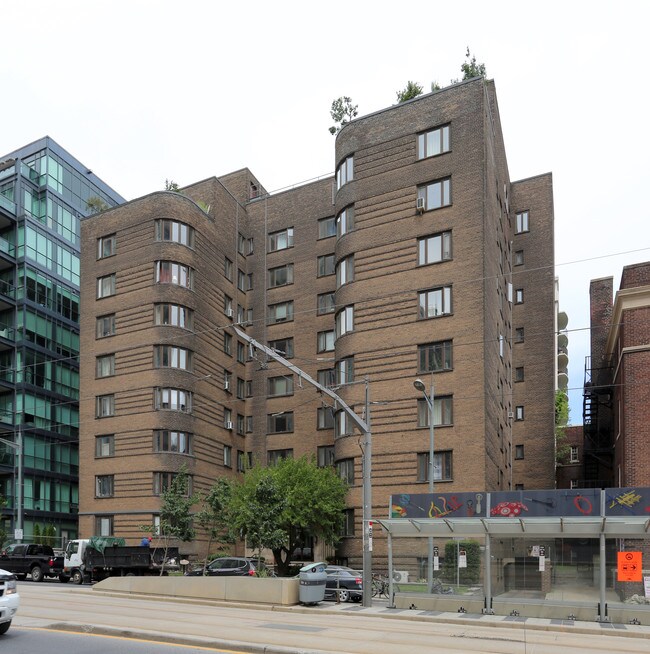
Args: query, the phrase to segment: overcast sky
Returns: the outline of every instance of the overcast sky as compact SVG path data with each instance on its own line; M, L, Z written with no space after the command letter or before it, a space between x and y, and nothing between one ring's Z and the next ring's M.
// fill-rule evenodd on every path
M511 181L551 171L554 179L556 258L561 307L569 314L571 423L581 425L584 358L588 353L588 287L591 278L612 276L618 289L622 265L650 260L650 225L648 203L641 201L642 190L649 182L650 131L646 63L650 2L638 0L613 2L572 0L536 2L434 1L262 2L220 3L203 0L34 0L3 3L0 155L48 134L128 200L162 188L166 178L183 185L248 166L269 192L333 172L334 138L329 134L331 101L344 94L352 97L362 116L395 103L395 92L413 79L429 90L433 79L443 86L460 75L467 45L496 82Z

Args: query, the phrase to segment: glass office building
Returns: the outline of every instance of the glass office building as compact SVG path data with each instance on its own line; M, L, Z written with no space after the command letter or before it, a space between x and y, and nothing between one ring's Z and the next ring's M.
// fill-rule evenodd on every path
M9 541L15 536L15 528L22 526L24 542L45 531L56 546L77 535L79 399L79 330L80 218L121 203L125 200L50 138L46 137L0 158L0 493L5 500L2 517Z

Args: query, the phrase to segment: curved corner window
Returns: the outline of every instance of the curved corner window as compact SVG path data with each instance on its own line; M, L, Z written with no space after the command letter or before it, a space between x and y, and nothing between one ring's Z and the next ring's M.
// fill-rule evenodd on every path
M338 338L354 330L354 310L352 306L347 306L336 315L336 338Z
M175 326L190 330L193 330L193 310L181 305L171 304L156 304L154 312L155 320L155 325L170 326Z
M181 244L191 248L194 248L194 228L183 223L177 221L166 219L159 219L155 221L155 230L156 240L161 241L173 242Z
M154 391L154 405L156 410L166 410L190 413L192 409L192 394L191 392L175 388L156 388Z
M156 261L155 279L156 283L167 284L175 284L192 290L194 281L194 271L188 266L170 261Z
M354 280L354 255L350 255L339 261L336 267L336 287L339 288L345 284Z
M336 176L337 190L354 178L354 158L352 154L342 161L336 171Z
M173 368L191 371L192 367L192 352L184 348L168 345L158 345L154 347L154 366L157 368Z
M340 237L353 229L355 224L354 217L354 206L350 205L340 212L337 216L336 221L337 237Z

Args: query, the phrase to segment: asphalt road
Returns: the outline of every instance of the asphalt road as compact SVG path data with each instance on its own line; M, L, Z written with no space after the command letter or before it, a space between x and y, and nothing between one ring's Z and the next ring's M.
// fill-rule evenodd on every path
M500 624L489 616L465 616L446 623L411 611L388 610L385 604L368 609L351 604L336 606L327 601L314 608L297 607L292 609L237 607L220 604L106 595L92 590L89 586L20 582L21 608L14 624L17 634L21 633L20 627L42 627L127 636L137 634L144 638L163 638L172 643L193 644L225 650L263 651L269 654L294 652L368 654L429 654L434 653L465 654L481 652L487 654L649 654L650 627L625 627L605 629L594 623L577 623L573 626L533 628L532 622Z

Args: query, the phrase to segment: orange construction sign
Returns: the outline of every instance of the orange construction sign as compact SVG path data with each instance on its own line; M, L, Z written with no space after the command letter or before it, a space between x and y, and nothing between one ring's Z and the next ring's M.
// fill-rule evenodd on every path
M630 551L626 551L624 552L618 552L618 566L617 570L618 574L618 581L627 582L643 582L642 569L642 552Z

